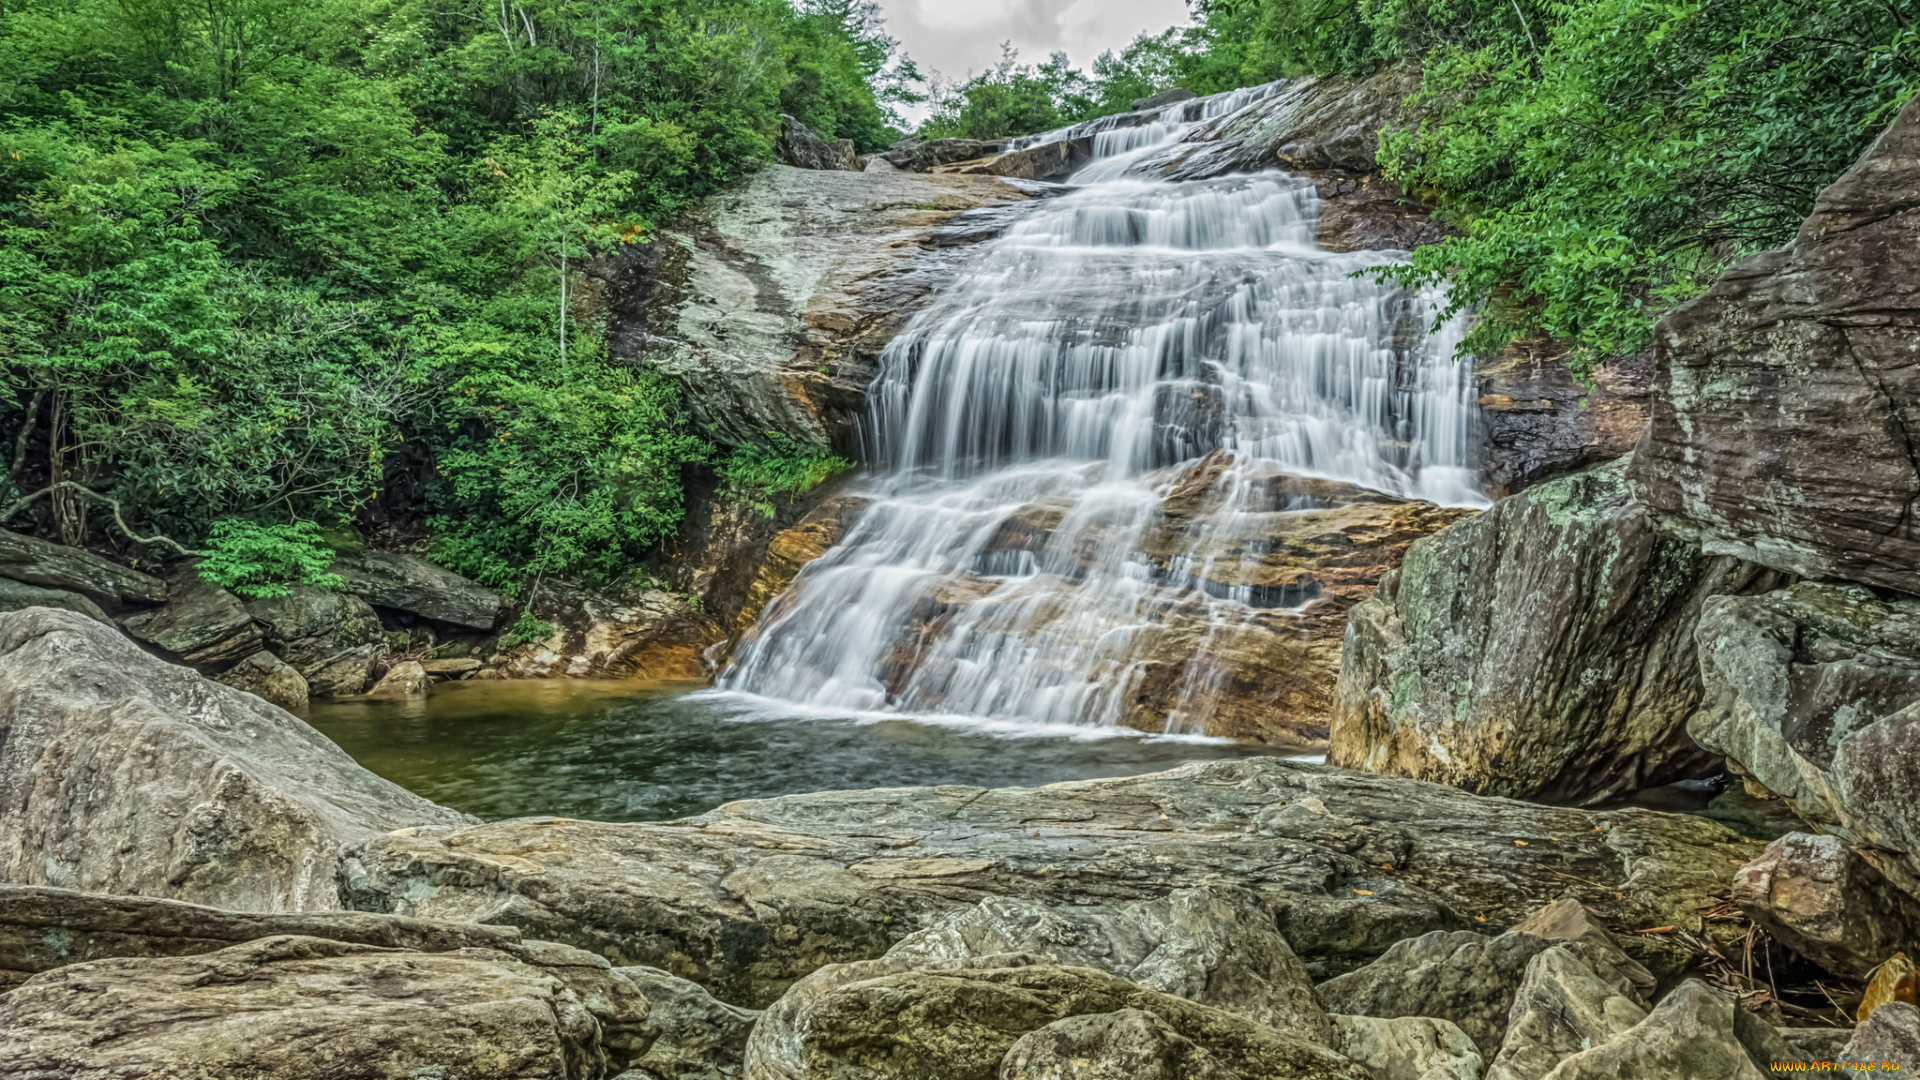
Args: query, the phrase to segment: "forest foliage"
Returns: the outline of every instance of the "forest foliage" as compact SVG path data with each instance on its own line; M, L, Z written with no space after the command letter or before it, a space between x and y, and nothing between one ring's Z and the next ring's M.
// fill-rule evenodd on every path
M105 509L187 545L263 536L243 529L315 521L433 530L438 558L495 586L538 572L609 572L638 556L679 519L682 466L710 456L674 384L608 357L590 310L566 289L589 254L645 238L680 209L766 159L782 112L871 150L895 138L889 107L907 91L873 4L859 0L195 0L0 0L0 395L10 402L7 524L70 542L125 539Z

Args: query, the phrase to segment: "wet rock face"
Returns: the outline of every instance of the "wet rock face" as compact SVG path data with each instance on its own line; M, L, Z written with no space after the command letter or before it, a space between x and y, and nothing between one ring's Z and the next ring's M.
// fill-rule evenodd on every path
M148 655L120 634L80 615L37 608L0 616L0 822L0 881L152 895L259 911L337 908L335 873L342 845L397 827L472 820L420 798L365 771L313 729L273 705Z
M808 450L854 453L850 419L862 414L878 354L969 244L997 233L1000 221L979 211L1027 201L1032 194L999 177L810 171L773 164L756 172L745 184L707 199L658 243L619 253L603 272L611 286L610 337L617 357L657 366L685 384L698 422L724 444L758 443L774 430Z
M511 953L480 947L428 954L301 936L278 935L197 956L100 960L46 971L0 997L0 1076L97 1080L125 1076L244 1076L254 1080L304 1080L321 1074L339 1080L405 1080L432 1074L486 1080L601 1080L647 1050L647 1003L635 987L588 954L530 942Z
M1913 361L1913 343L1920 330L1920 99L1909 104L1853 168L1822 193L1791 244L1732 268L1704 295L1671 312L1655 329L1660 390L1645 448L1636 456L1635 479L1641 498L1678 532L1721 551L1807 577L1848 579L1920 594L1920 527L1915 524L1920 492L1920 366Z
M1830 970L1863 980L1886 959L1920 938L1920 902L1898 889L1838 837L1795 833L1772 842L1762 856L1736 871L1731 895L1748 917L1777 941Z
M131 635L179 658L180 662L209 673L221 671L260 650L263 642L262 633L240 600L222 587L204 580L189 568L179 572L169 584L169 598L163 606L125 619L121 625Z
M1767 586L1769 574L1732 558L1702 556L1689 544L1661 535L1631 495L1624 461L1540 486L1411 546L1401 569L1353 612L1347 631L1331 739L1332 764L1441 781L1484 793L1558 800L1593 800L1710 771L1716 763L1690 740L1684 726L1703 692L1694 654L1694 629L1707 598Z
M1912 751L1920 739L1920 600L1883 601L1862 587L1801 584L1759 596L1717 598L1707 605L1696 634L1706 697L1687 728L1699 745L1726 756L1729 767L1768 791L1786 799L1805 820L1854 844L1880 871L1909 893L1920 897L1920 760Z
M1583 384L1567 370L1563 351L1548 342L1530 340L1513 344L1478 369L1482 473L1495 496L1517 493L1533 485L1626 456L1633 451L1646 425L1653 403L1653 364L1650 356L1642 355L1613 361L1595 373L1591 383Z
M1479 798L1454 789L1273 759L1192 765L1153 776L993 791L963 787L828 793L731 804L683 822L614 824L531 818L468 828L423 828L371 838L350 856L343 877L351 907L436 918L510 920L531 935L572 943L623 964L647 964L699 982L730 1003L759 1008L823 965L879 957L903 937L995 895L1050 904L1132 903L1207 884L1240 884L1251 891L1310 971L1343 971L1410 935L1468 924L1502 928L1570 887L1614 925L1663 925L1694 916L1724 885L1733 860L1750 860L1760 847L1704 819L1631 811L1592 813Z

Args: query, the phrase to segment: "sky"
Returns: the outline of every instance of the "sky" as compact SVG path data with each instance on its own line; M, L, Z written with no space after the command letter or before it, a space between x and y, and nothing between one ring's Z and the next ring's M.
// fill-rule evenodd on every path
M999 60L999 42L1011 40L1025 62L1038 63L1055 51L1066 51L1074 65L1084 68L1102 51L1122 47L1142 31L1157 32L1189 20L1184 0L879 0L889 29L924 73L938 72L944 80L959 80L985 69Z

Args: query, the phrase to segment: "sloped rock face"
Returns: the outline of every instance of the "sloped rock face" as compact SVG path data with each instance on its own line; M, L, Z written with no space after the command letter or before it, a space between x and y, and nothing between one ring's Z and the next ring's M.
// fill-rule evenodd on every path
M1563 1060L1546 1075L1553 1080L1614 1080L1621 1077L1684 1076L1736 1080L1759 1080L1768 1075L1767 1063L1792 1059L1785 1043L1767 1025L1741 1008L1731 997L1698 980L1689 980L1663 999L1643 1021L1615 1037Z
M65 590L44 588L0 576L0 611L18 611L30 607L43 607L70 611L84 615L106 625L116 625L95 601L82 594Z
M1719 551L1811 578L1840 578L1920 594L1920 366L1913 361L1913 341L1920 332L1920 103L1909 104L1854 167L1821 194L1792 244L1749 260L1725 274L1708 292L1661 319L1654 338L1660 391L1645 446L1636 456L1635 479L1641 499L1678 533Z
M477 1080L602 1080L645 1051L649 1038L646 1001L633 985L578 950L521 946L518 955L479 947L427 954L300 936L279 935L196 956L99 960L41 973L0 998L0 1077L105 1080L110 1077L246 1077L250 1080L410 1080L427 1075Z
M519 933L511 927L441 922L361 912L255 913L237 912L163 899L84 892L41 886L0 885L0 992L39 972L96 960L127 957L176 957L202 954L265 937L293 935L424 952L482 948L511 951L518 946Z
M527 932L698 981L732 1004L760 1007L822 965L878 957L901 938L991 896L1058 904L1150 900L1179 888L1236 884L1251 891L1310 970L1344 970L1415 933L1480 923L1498 929L1572 888L1614 925L1664 925L1693 917L1724 885L1734 860L1749 860L1761 847L1703 819L1631 810L1596 814L1474 797L1449 788L1264 758L1192 765L1153 776L1002 790L954 787L830 793L737 803L675 823L607 824L539 818L465 828L423 827L369 839L350 856L344 876L351 907L436 918L510 921Z
M771 430L810 450L855 450L848 421L861 414L880 348L904 325L919 301L944 277L962 247L997 232L998 219L977 212L1023 202L1032 196L1013 182L991 177L809 171L773 164L738 187L709 198L659 242L622 253L607 271L612 299L610 335L616 356L657 366L686 384L697 421L724 445L760 443Z
M1686 726L1699 745L1726 756L1729 767L1766 791L1787 799L1803 819L1852 843L1880 871L1912 895L1920 896L1920 757L1913 750L1920 742L1920 600L1883 601L1864 588L1805 583L1759 596L1717 598L1707 604L1696 634L1706 698Z
M1347 630L1328 759L1334 764L1446 782L1484 793L1563 800L1592 800L1709 771L1716 763L1689 739L1684 726L1703 693L1694 653L1694 629L1707 598L1770 585L1768 573L1732 558L1701 556L1690 544L1663 536L1633 499L1622 462L1539 486L1411 546L1401 569L1353 611Z
M256 698L147 655L120 634L81 616L44 609L0 615L0 875L0 881L149 895L258 911L338 908L335 874L342 846L396 827L469 821L372 775L299 719Z

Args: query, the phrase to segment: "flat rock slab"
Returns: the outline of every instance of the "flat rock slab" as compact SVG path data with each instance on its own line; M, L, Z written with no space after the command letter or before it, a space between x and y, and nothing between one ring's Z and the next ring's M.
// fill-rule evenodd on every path
M478 826L407 828L362 842L344 861L347 906L429 917L503 923L603 954L616 963L652 965L700 982L729 1003L764 1007L798 978L829 963L873 958L938 917L997 895L1075 904L1151 899L1188 886L1240 885L1275 913L1278 927L1312 971L1348 970L1404 938L1440 928L1503 929L1546 902L1574 894L1617 929L1690 923L1760 845L1705 819L1639 810L1588 812L1478 797L1437 785L1274 759L1195 764L1157 775L997 790L958 786L826 793L733 803L679 822L618 824L535 817Z

